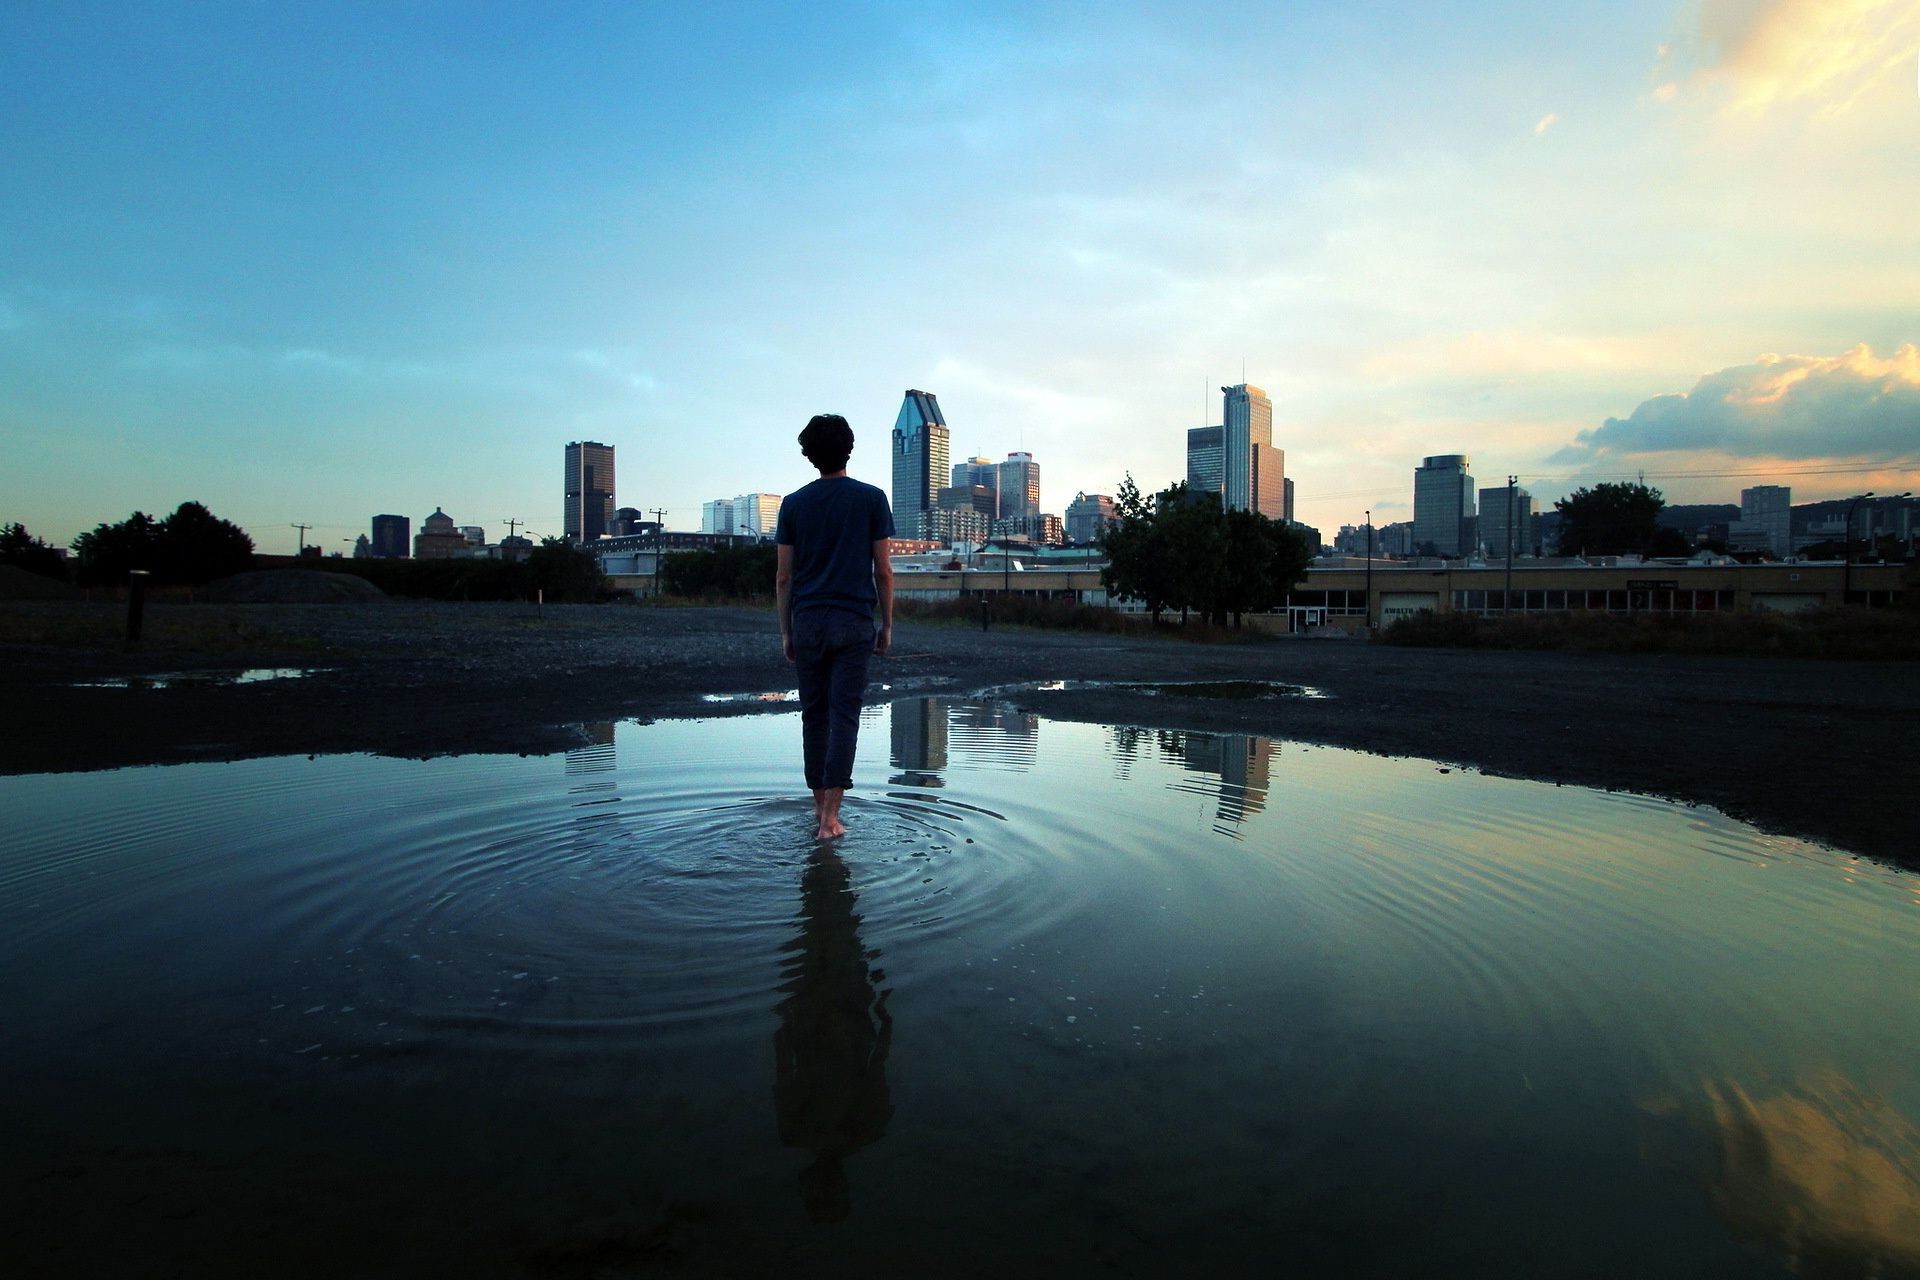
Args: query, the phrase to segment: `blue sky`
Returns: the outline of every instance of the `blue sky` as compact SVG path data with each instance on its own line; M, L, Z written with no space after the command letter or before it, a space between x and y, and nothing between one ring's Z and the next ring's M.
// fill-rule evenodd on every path
M1920 206L1920 0L1786 0L1538 5L48 5L0 1L0 516L61 544L98 522L195 499L248 528L263 551L291 551L297 521L340 550L380 511L558 533L563 444L588 437L617 445L620 504L668 510L671 527L697 527L702 500L805 482L793 436L812 412L845 412L859 434L853 473L886 483L886 432L907 386L939 393L958 456L1028 449L1041 462L1046 510L1133 476L1150 488L1180 475L1185 428L1218 419L1218 386L1245 378L1268 389L1302 518L1321 526L1407 518L1420 456L1465 451L1484 485L1516 472L1546 502L1582 482L1643 472L1677 501L1733 500L1744 483L1790 483L1798 500L1920 484L1920 270L1911 212Z

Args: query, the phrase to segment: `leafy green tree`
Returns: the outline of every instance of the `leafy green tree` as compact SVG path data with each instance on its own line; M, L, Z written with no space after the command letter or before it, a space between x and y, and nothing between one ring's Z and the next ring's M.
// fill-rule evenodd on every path
M665 589L673 595L691 598L753 599L771 597L778 559L776 548L767 544L751 544L675 554L662 557L660 573Z
M1602 483L1579 489L1554 504L1560 515L1559 545L1563 554L1587 555L1647 554L1654 548L1658 514L1666 504L1661 492L1642 483Z
M543 592L547 600L596 600L606 591L606 580L599 561L590 551L576 546L564 538L548 537L529 553L527 563L533 587Z
M1100 542L1109 562L1102 572L1102 585L1114 598L1142 601L1157 624L1161 613L1172 604L1177 590L1172 570L1169 543L1164 527L1156 528L1156 500L1143 496L1129 472L1121 484L1115 498L1117 520L1101 533Z
M84 586L124 583L132 570L155 571L158 555L159 523L137 509L127 520L114 524L102 523L75 538L71 548L75 556L78 582Z
M1217 495L1195 493L1181 482L1146 500L1129 474L1116 496L1117 522L1103 536L1102 545L1110 561L1102 576L1103 584L1114 597L1144 602L1156 621L1165 609L1195 610L1211 620L1239 623L1245 613L1272 609L1302 577L1313 550L1304 537L1281 523L1251 511L1224 511Z
M122 584L132 570L146 570L158 584L197 585L252 568L253 541L237 526L216 517L198 502L185 502L166 518L158 521L137 510L126 520L115 524L102 523L73 542L81 585Z
M250 537L239 527L215 516L201 503L186 501L160 523L155 571L159 582L198 585L252 569L254 546Z
M22 524L14 523L0 528L0 564L8 564L34 574L64 580L67 575L67 564L56 549L38 538L31 536Z

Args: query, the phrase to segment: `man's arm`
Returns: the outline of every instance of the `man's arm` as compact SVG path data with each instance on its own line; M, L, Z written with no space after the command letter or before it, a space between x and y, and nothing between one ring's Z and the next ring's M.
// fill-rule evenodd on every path
M784 655L789 662L795 661L791 627L791 596L794 548L790 545L784 544L776 546L776 589L777 611Z
M894 576L888 552L888 539L877 539L871 544L874 570L874 579L879 601L880 620L874 650L877 655L885 656L890 649L893 618L893 584Z

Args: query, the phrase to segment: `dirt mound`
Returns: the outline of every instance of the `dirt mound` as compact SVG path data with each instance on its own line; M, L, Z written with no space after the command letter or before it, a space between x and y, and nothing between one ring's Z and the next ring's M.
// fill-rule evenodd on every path
M13 565L0 565L0 600L69 600L77 598L77 590L64 582L27 571Z
M208 603L245 604L303 604L365 601L385 598L385 593L368 581L351 575L320 571L287 569L254 571L236 575L210 583L196 592L197 600Z

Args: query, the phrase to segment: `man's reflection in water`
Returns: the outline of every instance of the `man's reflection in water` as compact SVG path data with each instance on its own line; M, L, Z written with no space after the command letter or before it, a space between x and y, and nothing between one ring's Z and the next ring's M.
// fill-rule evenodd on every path
M876 991L879 970L871 971L857 932L860 921L847 867L830 846L816 844L802 877L801 933L784 949L792 954L784 966L786 997L777 1008L781 1024L775 1035L777 1120L783 1144L812 1151L815 1160L800 1176L808 1213L817 1221L840 1221L847 1216L851 1203L843 1159L881 1137L893 1112L884 1071L892 1032L886 991Z

